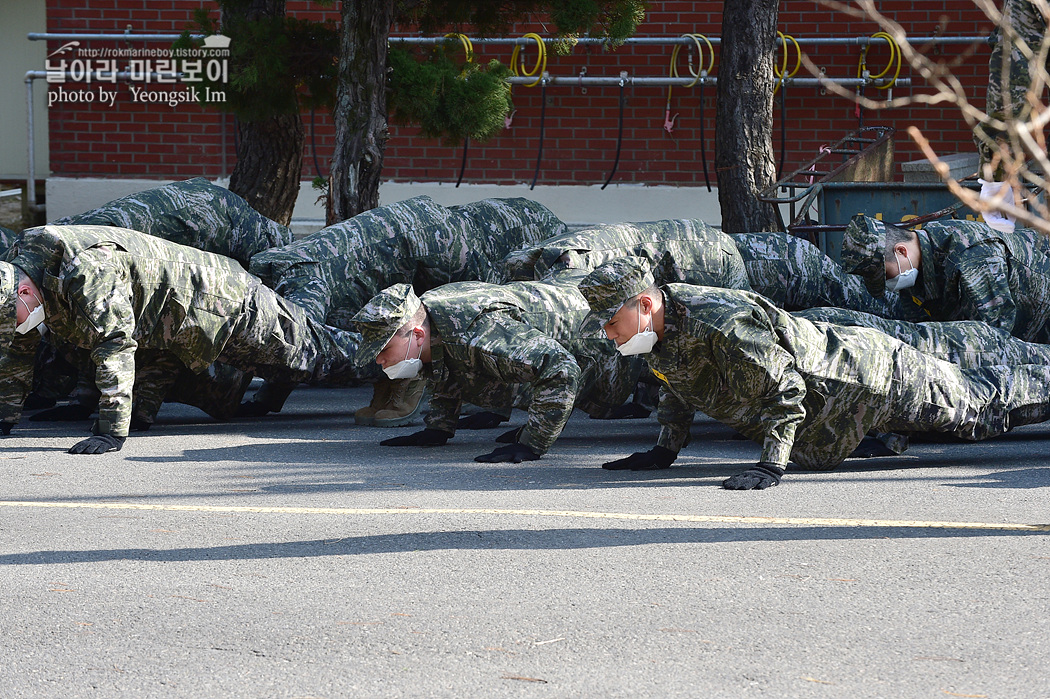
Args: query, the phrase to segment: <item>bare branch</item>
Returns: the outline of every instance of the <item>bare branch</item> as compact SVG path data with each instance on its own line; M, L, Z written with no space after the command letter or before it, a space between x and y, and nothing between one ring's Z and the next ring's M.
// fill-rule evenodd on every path
M1050 158L1047 153L1046 129L1050 124L1050 111L1044 98L1050 79L1046 64L1050 53L1050 31L1036 37L1026 30L1033 23L1004 15L999 0L971 0L998 28L1002 40L1000 65L995 78L1001 87L1001 112L990 114L973 104L965 86L952 71L962 59L973 54L979 44L970 45L965 56L949 61L932 61L928 46L913 46L902 26L890 17L879 12L876 0L816 0L820 5L852 17L871 20L897 44L913 75L925 82L925 86L913 85L909 94L885 100L873 99L829 81L821 82L824 89L872 110L899 108L911 105L955 105L961 118L974 130L976 143L981 144L983 177L1009 183L1013 191L1026 194L1030 188L1046 189L1050 173ZM1028 197L1025 207L1002 197L981 200L977 194L948 177L948 170L918 129L912 126L908 131L955 196L977 212L996 211L1015 218L1017 222L1050 233L1050 217L1046 206L1035 197ZM1031 4L1044 20L1050 20L1050 0L1029 0ZM811 74L821 78L819 69L807 55L802 55L802 62ZM1018 74L1027 75L1029 82L1019 91L1010 83ZM1018 71L1011 64L1016 61L1025 61L1025 71ZM984 101L985 89L982 84L975 92Z

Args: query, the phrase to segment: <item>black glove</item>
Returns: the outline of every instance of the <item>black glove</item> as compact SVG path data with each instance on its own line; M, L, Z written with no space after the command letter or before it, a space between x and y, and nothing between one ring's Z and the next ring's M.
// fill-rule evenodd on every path
M126 439L125 437L119 437L111 435L96 435L79 442L71 447L67 452L73 454L99 454L111 451L119 451L122 447Z
M448 440L453 437L454 434L441 430L426 428L424 430L408 435L387 439L380 442L381 446L403 447L406 446L444 446Z
M235 417L261 417L267 415L271 410L264 402L248 401L244 401L239 407Z
M898 456L898 454L892 450L884 443L875 437L865 436L855 450L850 454L849 458L870 458L894 456Z
M607 416L596 418L591 415L592 419L639 419L649 417L652 411L639 403L632 402L623 404L612 409Z
M723 483L723 488L737 490L765 489L779 484L785 470L774 463L768 462L760 462L750 469L726 479Z
M0 433L4 436L9 436L13 427L15 423L7 422L0 422Z
M612 470L649 470L666 469L677 459L677 453L663 447L657 446L649 451L636 453L624 458L602 464L603 469Z
M489 454L480 455L474 459L476 462L489 463L498 463L502 462L519 463L526 461L538 460L541 456L534 452L531 448L526 445L519 443L513 443L502 447L497 448Z
M494 441L498 443L507 444L515 443L519 441L521 433L524 428L524 426L507 431L499 435Z
M41 411L29 417L29 421L58 422L75 422L88 420L94 411L94 408L83 405L79 403L70 403L70 404L59 406Z
M153 423L141 418L133 415L130 420L130 431L145 431L149 430Z
M57 403L56 399L52 397L43 397L36 393L30 393L25 400L23 407L24 410L35 410L52 407Z
M493 412L483 411L475 414L459 418L457 426L458 429L475 430L492 429L504 422L509 421L509 417Z

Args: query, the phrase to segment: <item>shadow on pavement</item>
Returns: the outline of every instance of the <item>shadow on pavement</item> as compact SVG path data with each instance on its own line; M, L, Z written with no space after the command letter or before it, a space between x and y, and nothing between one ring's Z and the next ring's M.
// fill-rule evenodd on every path
M133 548L93 550L41 551L0 555L0 565L46 565L131 560L165 562L189 562L223 560L248 560L399 553L452 550L567 550L663 544L716 544L738 542L834 540L862 540L1036 536L1048 536L1047 532L948 529L921 527L863 527L830 526L826 527L686 527L643 529L578 528L535 530L522 529L425 532L355 536L330 540L314 540L173 549Z

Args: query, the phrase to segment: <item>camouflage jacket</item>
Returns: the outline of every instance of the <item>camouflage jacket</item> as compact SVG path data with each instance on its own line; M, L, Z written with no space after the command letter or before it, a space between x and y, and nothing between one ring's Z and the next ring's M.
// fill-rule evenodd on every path
M743 261L731 237L699 220L663 220L654 222L610 224L564 234L512 252L504 260L510 279L525 280L542 278L557 266L588 270L619 257L630 255L648 258L658 283L681 282L729 288L750 289Z
M543 206L525 199L486 200L451 209L438 205L428 197L421 196L374 209L323 229L282 248L265 251L252 258L249 270L285 297L301 305L316 320L347 329L354 314L383 289L398 283L410 283L418 294L449 282L473 280L497 283L504 281L499 260L509 249L565 226Z
M917 232L921 255L919 282L911 293L934 320L981 320L1027 341L1050 343L1050 329L1046 326L1050 315L1050 238L1029 229L1018 228L1011 234L1002 233L982 223L968 221L931 222Z
M658 444L677 453L686 443L695 409L731 426L762 445L761 460L784 466L790 459L810 468L831 468L847 456L879 418L871 406L888 403L900 341L871 330L813 323L790 315L757 293L675 284L665 286L665 335L646 358L654 374L665 386L657 414L662 427Z
M821 307L837 307L870 313L883 317L917 321L929 318L916 304L903 302L899 294L889 292L882 297L872 296L859 276L849 274L838 264L806 240L783 233L744 233L730 235L740 252L751 288L771 300L778 306L790 311Z
M581 294L571 286L540 283L512 283L501 286L472 282L450 284L425 293L421 298L428 311L432 332L430 375L435 385L427 427L454 433L463 399L490 408L494 396L499 403L506 395L506 387L512 383L528 384L532 390L528 419L518 440L543 455L558 437L570 415L581 383L581 369L569 346L578 335L577 329L590 308Z
M7 251L18 237L19 233L0 225L0 256Z
M94 210L54 221L51 225L90 225L122 227L209 252L232 257L246 268L252 256L264 250L289 244L294 239L289 228L267 218L256 211L243 199L225 188L213 184L202 176L139 192L110 202Z
M171 351L194 372L202 371L218 357L259 282L241 269L233 260L121 228L93 226L47 226L26 231L6 257L28 275L42 291L48 331L58 338L89 350L96 367L95 383L101 394L97 431L124 436L128 432L135 367L136 348ZM32 371L23 353L8 352L0 361L0 407L4 421L17 421L28 387L24 380Z

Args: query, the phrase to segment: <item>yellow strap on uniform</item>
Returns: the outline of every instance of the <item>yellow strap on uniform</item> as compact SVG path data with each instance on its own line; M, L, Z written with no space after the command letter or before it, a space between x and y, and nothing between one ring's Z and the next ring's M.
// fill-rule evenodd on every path
M529 77L536 76L536 81L524 85L527 87L532 87L539 84L545 71L546 65L546 47L542 37L535 33L527 33L522 36L526 39L531 39L535 41L537 47L538 55L535 64L531 70L525 70L523 65L519 65L519 59L521 48L520 44L515 45L512 54L510 67L512 72L515 76L522 76Z

